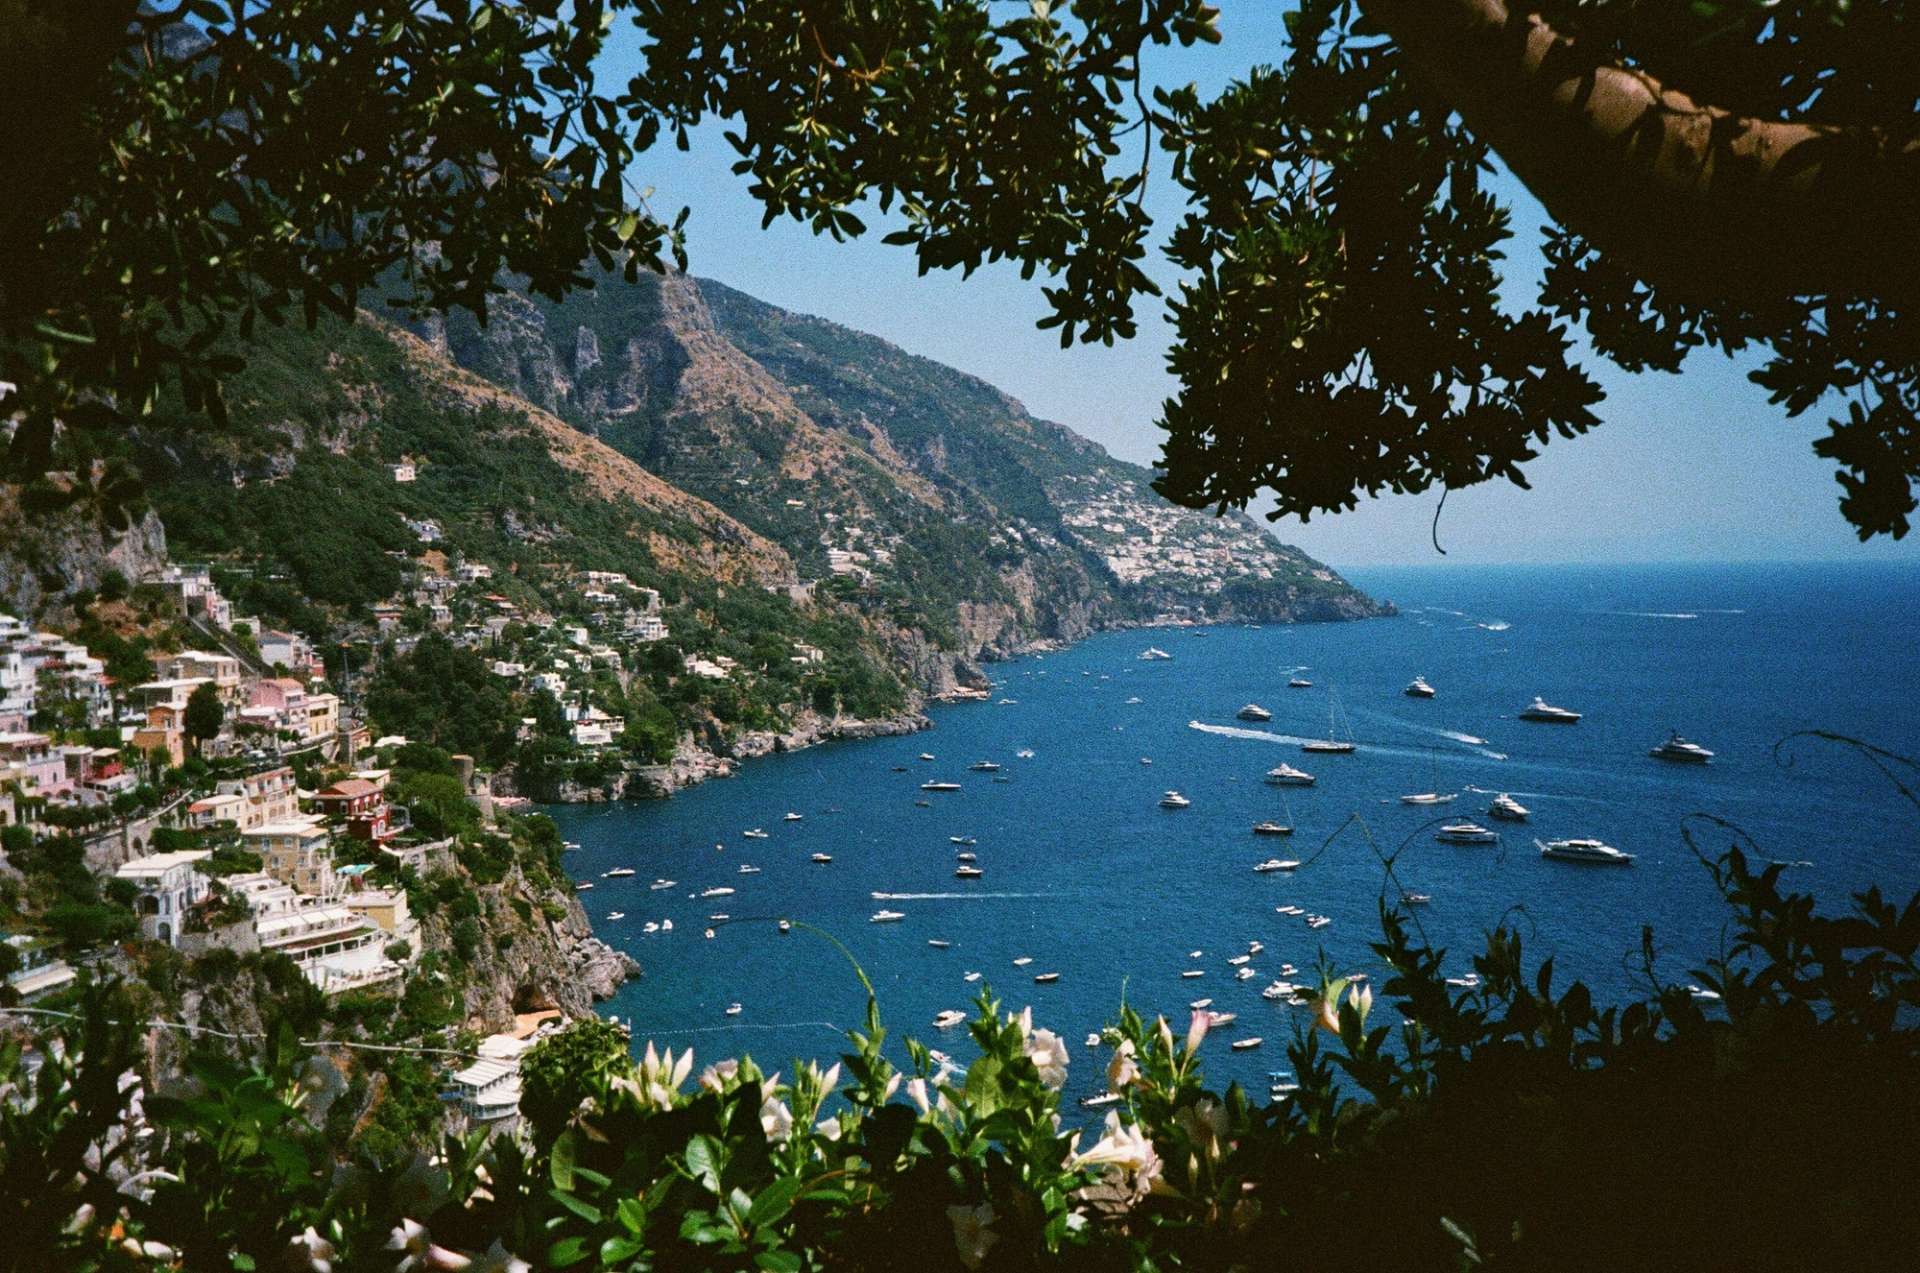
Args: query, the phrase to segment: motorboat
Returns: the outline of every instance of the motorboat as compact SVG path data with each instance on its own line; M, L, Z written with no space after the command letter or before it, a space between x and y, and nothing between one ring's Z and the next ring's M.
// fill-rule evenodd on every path
M945 939L929 939L927 943L929 947L942 950L950 948L951 942Z
M1259 1048L1263 1042L1262 1036L1252 1036L1232 1041L1230 1048L1235 1051L1245 1051Z
M621 911L611 911L606 916L607 921L617 921L625 918L625 912Z
M1260 954L1264 949L1264 944L1260 941L1256 939L1248 942L1248 954Z
M797 812L789 811L784 816L783 820L787 822L795 822L803 820L803 815Z
M729 1005L725 1011L725 1015L730 1016L739 1016L743 1011L743 1005L737 1001Z
M1302 752L1313 754L1350 754L1356 751L1356 745L1350 742L1331 739L1324 740L1308 740L1301 744Z
M1078 1103L1080 1107L1091 1109L1100 1108L1116 1104L1123 1099L1122 1094L1107 1090L1080 1099Z
M1542 723L1571 724L1576 723L1582 718L1580 713L1548 704L1541 698L1536 696L1529 705L1518 714L1518 719Z
M1036 974L1033 979L1036 984L1051 984L1058 981L1061 974L1058 972L1048 972L1040 974Z
M956 792L961 790L961 785L956 782L933 781L921 784L920 790L931 792Z
M1330 917L1316 915L1308 918L1307 923L1309 927L1316 930L1324 927L1330 925L1332 921Z
M1180 976L1184 979L1196 979L1204 976L1204 970L1196 969L1188 969L1181 972Z
M1308 679L1296 676L1289 679L1288 684L1289 688L1297 689L1310 688L1313 683Z
M1234 1023L1237 1019L1237 1013L1229 1012L1208 1012L1208 1018L1209 1028L1219 1028Z
M770 833L762 829L756 828L747 830L743 834L744 838L759 840L770 839Z
M1003 767L1000 763L989 760L981 760L973 763L968 766L969 771L990 773L999 772Z
M971 836L950 836L949 839L951 844L969 847L974 846L977 842L976 838Z
M1033 759L1036 753L1032 748L1021 748L1016 753L1017 758L1024 759Z
M1691 997L1704 1001L1717 1001L1722 999L1722 994L1693 983L1687 983L1685 988Z
M1246 721L1264 723L1272 720L1272 713L1255 703L1248 703L1238 710L1236 714L1237 718Z
M783 934L791 932L791 921L784 919L780 919L777 925L778 931Z
M1234 975L1236 979L1244 981L1253 979L1258 975L1255 969L1248 967L1240 967Z
M1206 997L1189 1002L1189 1009L1197 1011L1206 1009L1210 1007L1214 1001L1211 997Z
M1164 809L1173 810L1187 809L1192 802L1175 790L1168 790L1159 801L1159 806Z
M1140 661L1170 660L1172 656L1164 650L1150 646L1145 649L1137 656Z
M1288 915L1296 916L1304 913L1303 908L1290 904L1281 906L1275 908L1277 913Z
M1142 699L1138 696L1131 696L1125 700L1125 705L1138 705L1142 703Z
M1468 973L1458 977L1449 977L1444 979L1446 985L1458 988L1473 989L1480 985L1481 979L1477 973Z
M1473 822L1468 821L1443 826L1436 834L1436 840L1443 843L1467 845L1495 843L1500 838L1497 832Z
M1688 740L1675 732L1670 734L1669 739L1650 750L1649 755L1654 758L1676 763L1691 764L1707 764L1713 759L1714 753L1701 745Z
M956 854L956 861L969 863L977 861L977 855L970 851L963 851Z
M668 932L673 931L673 922L670 918L661 920L661 931Z
M1590 864L1627 865L1632 863L1634 855L1619 850L1596 839L1563 839L1543 843L1535 840L1542 857Z
M933 1025L940 1029L949 1029L967 1020L966 1014L960 1010L948 1009L940 1012L933 1018Z
M707 917L710 922L717 923L725 923L731 919L730 913L718 912L720 913L711 913ZM671 920L663 921L663 928L671 929Z
M1408 697L1428 699L1435 697L1437 692L1422 676L1416 676L1405 688L1403 692Z
M576 881L575 886L577 892L589 891L595 887L594 883L587 881Z
M1293 832L1294 827L1270 821L1262 821L1252 826L1252 832L1257 835L1272 836L1290 836Z
M1139 763L1145 766L1149 766L1153 764L1151 757L1142 756Z
M1457 793L1447 793L1425 792L1400 796L1400 801L1404 804L1419 806L1431 806L1450 802L1457 798Z
M736 891L734 888L721 886L722 887L712 887L704 890L698 895L702 898L721 897L734 895Z
M660 929L659 923L655 921L648 921L643 926L643 932L648 934L657 933Z
M625 867L616 867L603 873L605 878L625 878L634 876L636 872L633 868Z
M1199 950L1194 950L1189 953L1188 958L1196 960L1201 958L1203 955L1203 951Z
M930 762L936 759L933 754L924 752L919 754L918 759L922 761Z
M1498 819L1517 822L1526 820L1530 811L1520 804L1507 793L1501 793L1496 796L1487 809L1487 814L1491 817Z
M982 878L984 873L982 869L975 866L963 864L956 868L954 874L956 878L967 879L973 879Z
M1426 893L1418 892L1402 892L1402 901L1409 905L1424 905L1432 902L1432 896Z
M1012 964L1016 967L1023 967L1031 964L1033 961L1032 957L1025 956L1013 958Z
M1277 979L1271 983L1261 992L1264 999L1275 1002L1292 999L1299 996L1301 989L1292 982L1282 979Z
M1102 1040L1099 1032L1090 1032L1086 1037L1083 1045L1089 1048L1094 1048L1100 1046Z
M1283 763L1266 772L1263 780L1271 785L1284 786L1312 786L1316 781L1314 775L1287 764Z
M963 977L963 981L970 983L975 983L981 980L982 973L975 971L969 971Z
M1253 869L1254 873L1267 873L1291 871L1298 868L1300 864L1298 860L1273 858L1255 865Z
M1251 961L1251 954L1243 954L1230 957L1227 961L1230 966L1238 967L1246 964Z
M812 854L810 860L816 864L828 864L833 860L831 856L822 852L817 852Z
M742 864L738 869L739 874L746 875L757 874L761 872L761 868L757 866L749 864Z
M580 851L583 847L582 843L575 841L567 841L563 840L563 851Z
M870 918L871 923L882 923L897 922L905 917L903 912L883 909L874 913Z
M649 885L650 891L662 891L670 889L677 885L677 881L664 878L658 878Z
M915 807L922 808L930 808L931 804L928 800L921 799L914 801Z

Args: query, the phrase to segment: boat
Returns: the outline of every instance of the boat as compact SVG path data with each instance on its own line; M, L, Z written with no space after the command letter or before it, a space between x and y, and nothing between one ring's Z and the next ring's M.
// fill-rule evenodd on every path
M970 851L963 851L956 854L956 861L969 863L977 861L977 855Z
M963 977L964 982L973 983L978 982L983 975L977 971L969 971Z
M1480 985L1480 978L1477 973L1469 973L1462 976L1445 978L1445 984L1458 988L1465 988L1469 989L1476 988Z
M1188 958L1197 960L1203 956L1203 951L1199 950L1190 951Z
M1123 1098L1121 1094L1107 1090L1096 1094L1081 1098L1078 1103L1080 1107L1089 1109L1106 1107L1120 1102Z
M1061 974L1057 972L1048 972L1035 975L1033 979L1036 984L1051 984L1058 981Z
M924 752L919 754L918 759L922 761L930 762L936 759L933 754Z
M744 875L756 874L761 872L761 868L757 866L749 864L741 864L737 873Z
M983 877L983 870L975 866L964 864L956 868L954 874L956 878L969 879L975 879Z
M1517 822L1526 820L1530 811L1516 801L1508 793L1501 793L1496 796L1487 809L1487 814L1491 817L1498 819Z
M1190 1002L1189 1007L1192 1010L1197 1011L1209 1008L1215 1000L1210 997L1195 1000Z
M1308 918L1306 922L1311 929L1318 929L1330 925L1332 921L1330 917L1316 915Z
M1304 913L1303 908L1296 905L1282 905L1275 908L1277 913L1296 916Z
M1172 656L1164 650L1150 646L1145 649L1137 656L1140 661L1170 660Z
M1223 1027L1237 1021L1237 1012L1208 1012L1209 1028L1215 1028Z
M673 888L677 885L677 881L664 878L657 878L649 885L650 891L662 891Z
M567 840L563 840L563 851L579 851L584 847L580 842Z
M1293 832L1293 827L1289 825L1284 825L1270 821L1263 821L1253 825L1252 832L1257 835L1274 836L1290 836Z
M795 822L803 820L803 815L797 812L789 811L784 816L783 820L787 822Z
M791 921L784 919L778 921L777 929L780 933L785 934L791 932Z
M927 943L930 947L937 949L946 949L950 948L951 944L950 940L940 939L929 939Z
M702 898L729 896L734 895L736 891L734 888L721 886L722 887L713 887L703 890L698 896Z
M592 882L584 881L576 881L575 885L576 891L588 891L596 887Z
M1235 974L1235 979L1244 981L1252 979L1258 975L1255 969L1248 967L1240 967Z
M1168 790L1159 801L1159 806L1164 809L1175 810L1188 808L1191 804L1190 800L1174 790Z
M1022 967L1029 965L1033 962L1032 957L1026 956L1021 956L1012 960L1013 966Z
M743 1010L743 1005L737 1001L729 1005L725 1011L725 1015L730 1016L736 1016L741 1014Z
M1543 858L1592 864L1615 865L1629 865L1635 857L1595 839L1563 839L1543 843L1535 840Z
M1308 740L1301 743L1302 752L1314 754L1350 754L1356 751L1356 746L1352 741L1337 739L1335 725L1338 708L1337 695L1329 695L1329 730L1327 738L1322 740Z
M770 838L770 833L762 829L757 828L747 830L743 832L743 837L748 839L763 840Z
M896 765L891 767L891 772L900 773L908 772L908 767L903 765Z
M1289 679L1288 683L1288 688L1298 689L1309 688L1314 684L1306 678L1296 676Z
M1301 989L1292 982L1278 978L1262 991L1262 997L1270 1001L1279 1001L1292 999L1301 995Z
M1184 979L1196 979L1204 976L1204 970L1196 969L1191 969L1187 970L1183 970L1180 975Z
M1493 843L1498 841L1499 833L1470 821L1444 825L1436 834L1436 840L1443 843L1467 845Z
M1262 1036L1252 1036L1232 1041L1230 1048L1235 1051L1244 1051L1259 1048L1263 1042Z
M921 784L920 790L931 792L956 792L961 790L961 785L956 782L931 781Z
M1237 967L1249 963L1251 959L1251 954L1243 954L1230 957L1227 961L1229 965Z
M914 801L915 807L922 808L930 808L931 806L929 801L923 799Z
M633 868L625 867L616 867L603 873L605 878L625 878L633 876L636 872Z
M1143 700L1138 696L1131 696L1125 700L1125 705L1137 705L1141 704Z
M1100 1047L1102 1040L1101 1034L1097 1031L1088 1033L1084 1041L1084 1046L1091 1048Z
M966 1014L958 1010L948 1009L940 1012L933 1018L933 1025L940 1029L948 1029L961 1023L967 1019Z
M1685 988L1691 997L1704 1001L1717 1001L1722 999L1722 994L1693 983L1687 983Z
M1529 705L1518 714L1518 719L1541 723L1570 724L1576 723L1582 718L1580 713L1548 704L1540 697L1536 696Z
M906 916L901 912L883 909L874 913L870 918L871 923L880 923L897 922Z
M1714 753L1701 745L1688 740L1673 731L1668 740L1650 750L1649 755L1654 758L1676 763L1691 764L1707 764L1713 759Z
M1402 901L1409 905L1422 905L1430 903L1432 899L1430 894L1418 892L1403 892Z
M1431 806L1450 802L1457 798L1457 793L1447 793L1426 792L1404 795L1399 798L1403 804L1421 806Z
M970 847L974 846L977 842L976 838L971 836L950 836L949 839L951 844Z
M813 863L820 864L826 864L831 863L832 857L826 853L820 852L813 853L810 859Z
M1140 764L1149 766L1153 764L1152 758L1143 756L1140 759Z
M617 921L625 918L625 912L621 911L611 911L606 916L607 921Z
M723 923L729 921L731 917L730 913L711 913L707 917L710 922L717 923ZM663 927L671 929L671 920L663 922Z
M1236 716L1241 720L1264 723L1272 720L1272 713L1255 703L1248 703L1238 710Z
M1261 941L1257 940L1250 940L1248 944L1248 953L1253 954L1261 953L1264 949L1264 945Z
M1268 873L1292 871L1300 866L1299 860L1272 858L1255 865L1253 869L1254 873Z
M671 919L665 919L661 921L661 931L673 931L673 923Z
M968 766L969 771L990 773L999 772L1003 766L997 762L986 760L981 760L973 763Z
M1023 748L1016 751L1016 756L1021 759L1033 759L1036 753L1032 748Z
M1283 763L1266 772L1263 780L1271 785L1282 786L1312 786L1316 781L1314 775Z
M643 932L649 934L658 932L660 927L657 921L648 921L643 926Z
M1435 697L1437 691L1421 676L1416 676L1405 688L1403 693L1409 697L1428 699Z

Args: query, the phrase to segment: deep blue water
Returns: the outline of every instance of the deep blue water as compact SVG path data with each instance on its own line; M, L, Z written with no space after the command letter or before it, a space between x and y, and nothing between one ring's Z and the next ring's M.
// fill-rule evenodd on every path
M1284 960L1307 974L1322 950L1343 970L1373 970L1383 853L1396 851L1403 885L1433 895L1419 918L1458 972L1501 917L1516 907L1531 959L1548 954L1610 1001L1632 994L1642 924L1653 924L1666 976L1678 980L1723 942L1726 913L1678 830L1695 810L1733 820L1829 906L1873 881L1900 897L1920 886L1920 815L1858 755L1817 741L1773 749L1791 731L1822 727L1920 756L1920 571L1897 567L1422 568L1358 572L1356 583L1401 605L1402 618L1353 624L1124 632L991 668L1000 702L935 709L933 731L769 758L665 802L550 810L581 851L567 855L600 935L634 953L646 971L604 1009L634 1021L636 1043L693 1044L702 1062L748 1050L768 1068L835 1054L864 1005L856 976L829 943L801 929L779 936L775 916L814 923L842 940L873 979L888 1025L967 1058L965 1030L934 1031L936 1011L970 1006L966 970L1070 1041L1072 1096L1098 1089L1105 1055L1081 1046L1122 999L1183 1024L1192 998L1240 1014L1224 1037L1264 1036L1263 1049L1237 1054L1210 1040L1208 1078L1261 1091L1301 1012L1260 998ZM1510 791L1534 812L1497 847L1451 847L1431 840L1436 815L1478 817L1498 790ZM1630 869L1589 868L1540 860L1533 837L1597 836L1638 856ZM1361 749L1352 756L1303 756L1285 737L1324 735L1334 694ZM1675 728L1719 754L1706 769L1660 764L1645 753ZM1527 724L1513 718L1535 693L1586 715L1573 727ZM1316 773L1318 786L1281 792L1259 778L1282 760ZM983 880L957 881L952 836L974 836ZM1433 789L1462 795L1438 810L1402 806L1399 794ZM1256 979L1236 981L1226 960L1261 940ZM1249 868L1269 855L1313 860L1297 873L1254 875ZM1287 816L1298 829L1291 840L1252 836L1254 821ZM1316 932L1274 908L1294 903L1335 920ZM1233 718L1248 700L1275 712L1266 726ZM1417 702L1400 690L1423 673L1440 696ZM1003 783L965 768L979 758L1003 763ZM1156 807L1168 787L1194 801L1181 813ZM920 782L960 781L958 794L922 794ZM867 921L883 905L906 913L895 925ZM644 935L644 922L673 918L673 932ZM738 890L727 898L690 896L715 885ZM633 879L600 878L617 864L635 868ZM734 917L703 938L712 911ZM1140 662L1150 644L1175 658ZM1297 668L1314 688L1285 688ZM1727 835L1702 828L1716 852Z

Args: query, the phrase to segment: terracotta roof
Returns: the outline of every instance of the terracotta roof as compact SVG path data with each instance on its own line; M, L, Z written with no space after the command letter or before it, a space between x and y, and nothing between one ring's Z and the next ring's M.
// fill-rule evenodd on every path
M380 789L377 785L364 779L348 778L337 782L317 793L317 798L351 798L378 793Z

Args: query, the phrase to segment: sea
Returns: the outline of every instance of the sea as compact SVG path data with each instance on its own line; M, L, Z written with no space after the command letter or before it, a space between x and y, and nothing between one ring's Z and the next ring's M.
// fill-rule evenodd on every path
M1380 899L1428 895L1408 912L1458 975L1501 923L1518 928L1529 963L1553 957L1557 988L1582 979L1604 1003L1645 993L1641 933L1650 926L1661 980L1682 983L1730 941L1729 916L1702 861L1737 841L1832 910L1875 883L1900 902L1920 886L1920 809L1863 752L1801 733L1823 730L1920 758L1920 570L1907 565L1428 566L1353 571L1355 584L1399 606L1399 617L1350 623L1144 629L1101 634L1063 650L991 665L992 701L933 708L933 729L910 736L831 744L745 763L737 774L658 801L547 809L579 849L566 855L596 929L645 970L601 1009L632 1024L635 1045L692 1046L699 1063L749 1053L768 1070L838 1055L866 1005L855 963L873 986L898 1059L909 1034L965 1063L974 1051L965 1031L930 1024L942 1009L969 1010L982 990L1068 1040L1070 1099L1101 1090L1107 1051L1084 1045L1125 1004L1185 1029L1195 999L1238 1016L1203 1045L1207 1081L1263 1095L1307 1009L1261 997L1285 964L1386 977L1375 953ZM1593 836L1635 856L1628 868L1543 860L1535 840ZM1647 753L1675 730L1716 753L1708 766L1664 764ZM1437 826L1465 818L1499 830L1497 845L1438 844ZM1535 695L1583 714L1577 725L1533 724L1515 718ZM1274 788L1261 776L1283 761L1317 775L1312 788ZM1503 791L1532 811L1523 825L1489 821L1484 810ZM1303 755L1298 742L1330 734L1356 742L1352 755ZM1457 795L1443 806L1412 807L1398 797L1423 791ZM976 855L981 879L954 877L961 849ZM1263 819L1294 826L1290 838L1251 834ZM1417 674L1438 691L1426 701L1402 693ZM1297 870L1256 874L1257 862L1297 859ZM1263 724L1236 717L1251 702L1273 713ZM1192 802L1178 811L1159 807L1169 789ZM1911 791L1920 774L1883 760ZM1332 920L1315 929L1284 906Z

